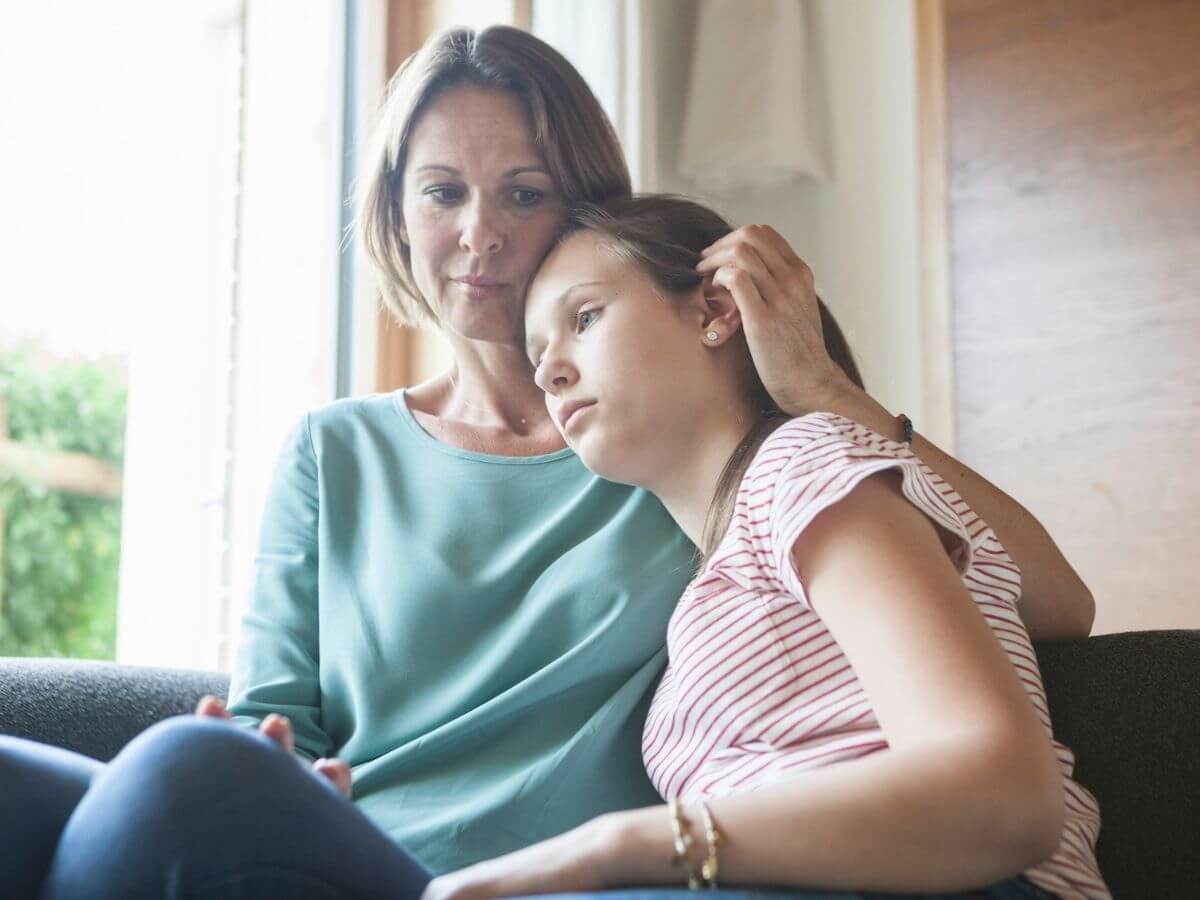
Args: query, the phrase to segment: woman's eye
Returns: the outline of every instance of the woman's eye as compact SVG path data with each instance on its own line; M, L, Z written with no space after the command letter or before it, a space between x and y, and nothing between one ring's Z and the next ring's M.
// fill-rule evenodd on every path
M595 319L599 314L599 310L592 309L582 310L577 314L576 329L577 333L581 332L587 328Z
M513 197L519 206L533 206L540 202L543 196L541 191L529 189L517 189L513 191Z
M437 201L441 203L449 203L461 198L461 192L458 188L451 186L434 186L425 190L424 194L432 197Z

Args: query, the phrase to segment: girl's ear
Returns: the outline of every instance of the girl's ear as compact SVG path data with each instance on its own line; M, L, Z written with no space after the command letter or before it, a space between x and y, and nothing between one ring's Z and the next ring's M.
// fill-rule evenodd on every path
M705 276L702 297L704 308L702 323L703 332L701 341L707 346L719 346L734 336L741 327L741 319L740 312L732 295L727 289L713 284L711 276Z
M401 220L399 228L399 234L401 243L406 246L410 244L406 224Z

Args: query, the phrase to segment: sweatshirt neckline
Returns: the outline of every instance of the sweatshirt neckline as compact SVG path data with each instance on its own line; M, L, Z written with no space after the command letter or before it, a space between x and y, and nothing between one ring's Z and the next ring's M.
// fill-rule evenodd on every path
M535 465L555 462L576 456L570 446L551 453L531 456L511 456L481 453L454 446L439 440L427 432L416 419L407 403L406 389L398 389L392 396L394 406L400 418L415 434L417 438L435 450L447 455L479 462L502 465Z

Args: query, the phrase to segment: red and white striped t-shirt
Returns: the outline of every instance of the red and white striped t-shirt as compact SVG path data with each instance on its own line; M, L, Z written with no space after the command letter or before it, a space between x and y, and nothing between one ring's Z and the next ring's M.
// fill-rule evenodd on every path
M887 747L885 736L847 658L809 603L791 562L791 548L818 512L844 497L867 476L888 468L901 471L903 495L959 541L948 554L1015 668L1044 726L1051 729L1046 699L1031 641L1017 611L1021 573L994 533L944 480L916 458L909 448L838 415L817 412L787 422L766 439L742 480L728 532L702 572L689 584L668 626L669 664L652 703L643 735L643 758L650 778L664 798L698 799L748 790L790 775L865 756ZM1052 857L1023 873L1035 884L1063 898L1109 898L1093 852L1101 820L1093 795L1071 779L1075 756L1058 741L1053 742L1065 781L1067 811L1062 840Z

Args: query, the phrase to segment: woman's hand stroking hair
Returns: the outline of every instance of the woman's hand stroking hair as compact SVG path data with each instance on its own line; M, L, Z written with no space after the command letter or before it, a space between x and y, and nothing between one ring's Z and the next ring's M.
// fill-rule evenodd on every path
M774 229L766 225L751 224L735 230L703 250L696 270L730 292L737 304L753 362L765 388L782 410L795 416L821 408L826 397L859 388L857 373L848 374L829 356L812 270Z

